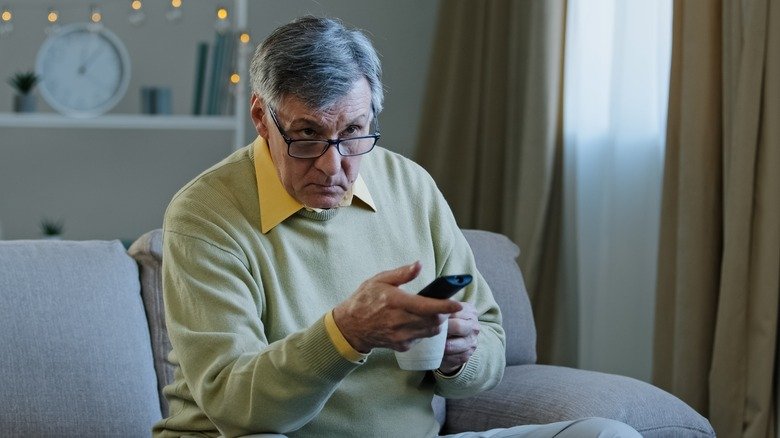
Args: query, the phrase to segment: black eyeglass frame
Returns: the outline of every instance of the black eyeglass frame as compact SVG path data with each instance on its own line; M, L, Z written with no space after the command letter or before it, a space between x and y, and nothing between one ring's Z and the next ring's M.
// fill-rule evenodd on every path
M325 154L331 146L335 146L338 153L342 156L357 156L364 155L372 151L376 145L380 137L378 116L374 115L375 133L371 135L345 138L329 139L319 139L315 140L307 139L293 139L287 136L286 132L282 128L276 116L275 112L272 108L268 107L269 113L280 134L288 147L287 151L289 156L300 159L311 159L318 158ZM296 156L291 153L291 144L295 142L316 142L327 143L319 155L308 157L302 157ZM356 154L346 154L341 151L340 145L342 141L368 139L370 138L374 139L372 146L367 151Z

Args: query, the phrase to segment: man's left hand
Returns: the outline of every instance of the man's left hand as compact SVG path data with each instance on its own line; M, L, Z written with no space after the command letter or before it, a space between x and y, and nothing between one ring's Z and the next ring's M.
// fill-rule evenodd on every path
M454 374L466 363L477 348L478 338L480 327L476 310L473 304L467 302L463 302L461 311L451 314L448 321L448 328L446 345L443 359L439 369L440 372L446 375Z

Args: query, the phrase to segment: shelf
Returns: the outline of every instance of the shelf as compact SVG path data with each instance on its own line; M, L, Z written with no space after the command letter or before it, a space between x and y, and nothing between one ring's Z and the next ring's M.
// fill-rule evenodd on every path
M168 129L175 130L179 129L194 130L222 130L231 131L236 129L237 119L231 116L204 116L109 114L93 118L74 118L52 113L19 114L15 113L0 113L0 127L7 128L78 128L101 129L158 129L163 130Z

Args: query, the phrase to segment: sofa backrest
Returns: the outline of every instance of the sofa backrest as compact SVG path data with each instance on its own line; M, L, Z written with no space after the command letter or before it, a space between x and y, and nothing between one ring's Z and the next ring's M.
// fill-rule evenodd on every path
M118 241L0 241L0 421L3 436L149 436L153 423L161 418L149 333L140 294L137 265Z
M516 260L520 253L519 247L502 234L480 230L463 229L463 233L472 249L478 269L489 285L496 301L502 310L503 324L506 334L506 357L507 365L532 364L536 362L536 332L532 310L522 274Z

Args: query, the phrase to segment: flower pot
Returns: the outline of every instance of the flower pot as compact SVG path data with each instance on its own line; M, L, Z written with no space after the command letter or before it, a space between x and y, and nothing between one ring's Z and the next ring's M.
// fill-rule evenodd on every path
M14 96L14 111L21 113L36 112L36 99L35 94L29 93L27 94L18 94Z

